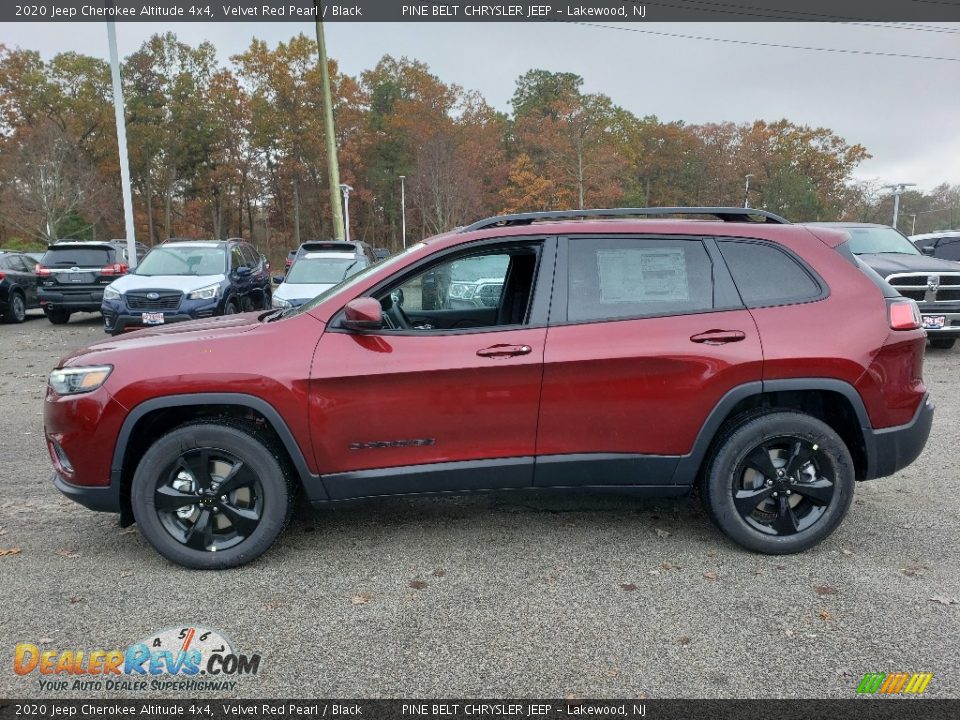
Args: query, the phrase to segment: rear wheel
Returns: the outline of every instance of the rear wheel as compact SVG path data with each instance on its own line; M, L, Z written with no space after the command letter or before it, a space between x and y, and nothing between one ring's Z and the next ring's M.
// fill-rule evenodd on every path
M8 308L3 318L5 322L12 323L21 323L25 321L26 317L26 306L25 299L22 293L14 291L11 295Z
M262 299L262 309L267 310L272 309L272 293L269 289L263 290Z
M254 560L270 547L288 522L292 505L290 480L271 442L251 428L225 420L221 423L200 422L184 425L163 436L147 450L136 469L131 487L131 498L134 515L144 536L161 555L182 566L201 569L220 569L239 566Z
M71 314L69 311L55 309L51 310L49 309L45 311L48 319L53 324L57 325L68 324Z
M704 479L703 496L708 513L720 529L738 544L752 551L768 554L788 554L802 551L816 545L832 533L843 519L852 500L855 478L853 462L847 446L831 427L811 416L794 411L769 411L743 418L728 429L719 442Z
M239 307L235 299L230 299L226 304L224 310L224 315L228 315L237 314L239 311Z
M951 349L954 345L957 339L946 337L931 337L930 342L931 346L936 349L945 349L943 350Z

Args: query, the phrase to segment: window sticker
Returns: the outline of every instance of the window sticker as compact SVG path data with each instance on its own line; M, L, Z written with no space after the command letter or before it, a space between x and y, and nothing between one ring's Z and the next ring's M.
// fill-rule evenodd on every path
M601 303L620 303L624 302L639 303L689 301L689 288L685 255L683 248L631 248L598 250L597 255Z

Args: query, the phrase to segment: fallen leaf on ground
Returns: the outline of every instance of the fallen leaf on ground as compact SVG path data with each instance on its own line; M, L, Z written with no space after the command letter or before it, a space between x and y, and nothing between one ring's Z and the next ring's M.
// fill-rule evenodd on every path
M631 591L633 591L637 589L636 585L632 583L628 583L624 584L621 584L621 586L622 590L630 592Z
M818 614L819 618L824 621L828 621L832 618L831 614L826 610L820 610Z
M50 644L54 642L53 638L41 638L37 640L39 644Z
M670 570L674 568L674 566L669 562L663 562L660 564L660 568L664 570Z
M758 569L753 571L753 575L756 576L761 576L765 575L764 571Z
M120 535L131 535L137 533L137 528L134 526L132 526L121 530Z
M0 557L5 556L14 555L19 555L23 550L19 547L13 547L15 548L0 549Z
M710 581L716 581L718 577L716 572L711 571L707 571L703 573L703 577Z
M613 678L619 677L620 673L621 672L617 669L614 668L609 670L606 673L607 676Z
M681 646L688 646L691 642L691 638L687 636L682 636L677 640L677 644Z
M263 607L264 610L271 611L278 609L281 605L281 603L277 601L273 600L266 603Z
M413 580L409 582L409 587L419 591L428 587L427 583L421 580L417 579L418 580Z
M786 629L784 632L787 637L791 637L791 639L794 635L794 631L790 630L791 629Z
M838 594L839 590L833 586L827 585L822 585L820 586L816 586L815 589L816 594L823 596L830 595L834 595Z
M954 604L960 604L960 600L955 598L951 598L944 596L932 596L929 600L946 606Z
M371 598L369 594L365 593L361 593L352 597L351 600L352 604L355 605L366 604L370 602Z
M133 574L132 570L122 570L120 573L120 577L129 577L133 575Z
M851 555L855 554L851 551L846 549L842 549L842 554L847 555Z
M82 597L74 596L73 596L69 598L69 603L74 604L78 603L82 601Z
M670 536L672 534L668 531L667 531L660 529L656 529L655 532L658 538L666 538Z
M443 577L447 574L445 570L441 568L436 568L431 574L435 577Z

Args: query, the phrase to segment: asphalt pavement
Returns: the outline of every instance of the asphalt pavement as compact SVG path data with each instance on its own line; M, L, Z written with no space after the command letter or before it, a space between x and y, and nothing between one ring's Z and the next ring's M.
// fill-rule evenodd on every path
M858 485L850 514L835 534L812 551L788 557L765 557L740 550L714 529L694 500L651 501L617 497L514 494L367 501L316 513L301 511L276 546L249 567L215 573L183 570L154 553L134 527L121 531L114 516L94 513L64 498L54 489L42 431L42 400L48 371L71 349L104 337L98 315L78 315L66 326L53 326L34 311L25 324L0 327L0 697L182 697L171 691L71 690L41 690L38 672L21 677L13 672L14 647L21 642L52 650L122 649L165 628L200 627L222 631L239 653L262 655L257 675L231 677L232 690L186 692L199 697L473 697L602 698L851 697L865 672L933 672L928 697L960 697L960 481L956 467L960 437L960 350L928 351L925 376L937 405L933 434L920 460L892 478Z

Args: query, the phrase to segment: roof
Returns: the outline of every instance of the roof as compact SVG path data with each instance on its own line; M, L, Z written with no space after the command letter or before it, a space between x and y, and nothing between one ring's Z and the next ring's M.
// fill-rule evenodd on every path
M909 236L912 241L949 237L960 237L960 230L945 230L943 231L913 235Z
M879 223L848 222L842 221L834 221L830 222L814 222L802 223L807 226L824 227L855 228L859 227L868 228L873 227L890 228L891 226Z
M217 248L224 247L227 241L207 241L185 240L183 241L172 241L163 243L164 247L174 246L185 247L208 247Z

